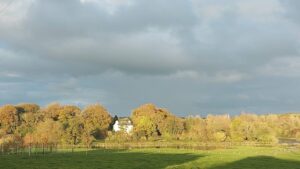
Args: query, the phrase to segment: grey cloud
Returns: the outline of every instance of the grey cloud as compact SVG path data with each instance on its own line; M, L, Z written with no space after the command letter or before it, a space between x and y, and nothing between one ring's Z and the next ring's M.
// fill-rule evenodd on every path
M299 12L300 2L295 0L281 0L281 3L284 5L285 9L285 16L297 23L299 24L300 13Z
M10 36L6 37L12 48L16 48L22 52L41 61L40 66L45 68L45 72L63 72L74 75L98 74L110 70L122 71L131 74L170 74L186 70L193 70L209 74L218 74L224 71L245 71L242 73L253 73L247 70L255 65L265 64L275 57L281 57L287 55L296 55L299 42L295 32L288 23L279 19L265 23L256 22L240 15L237 5L237 1L230 1L231 6L221 11L218 18L202 22L206 16L197 15L197 10L203 10L203 8L198 9L193 7L193 2L174 1L171 7L167 1L134 1L133 5L123 6L112 15L93 3L82 3L78 1L49 1L41 0L33 3L26 18L20 24L20 28L16 29L18 37ZM209 5L218 4L218 2L210 2ZM54 66L57 71L52 70ZM226 64L222 64L225 59Z
M159 1L153 1L150 6L147 1L139 1L134 6L121 10L117 14L112 15L96 7L92 4L83 4L78 1L43 1L41 0L34 3L29 10L28 15L20 24L20 28L16 29L17 37L10 34L4 34L2 35L13 48L19 50L23 53L37 58L48 65L52 65L49 69L45 68L45 71L51 72L53 67L64 72L77 75L89 73L101 73L111 69L137 74L154 74L175 72L177 68L182 69L190 65L190 59L186 58L185 54L179 45L178 39L172 35L173 30L179 29L183 26L187 26L193 23L193 15L189 12L188 8L181 8L187 5L181 1L176 1L172 7L166 7L162 4L158 5ZM65 65L68 65L68 70L64 69ZM148 7L142 11L142 6Z
M187 1L133 0L128 3L113 6L113 11L101 1L82 2L78 0L23 0L24 7L19 3L0 17L0 82L1 104L29 101L45 104L54 101L83 105L93 102L102 102L113 112L126 114L134 107L146 102L153 102L162 107L167 107L178 114L209 112L215 113L230 112L236 113L243 110L263 112L274 111L288 111L298 109L296 95L299 94L295 84L299 83L297 74L300 70L299 63L299 33L297 1L290 1L268 0L263 2L258 0L202 1L193 0ZM281 94L286 101L281 102ZM292 84L284 84L288 80ZM264 10L267 5L269 10Z

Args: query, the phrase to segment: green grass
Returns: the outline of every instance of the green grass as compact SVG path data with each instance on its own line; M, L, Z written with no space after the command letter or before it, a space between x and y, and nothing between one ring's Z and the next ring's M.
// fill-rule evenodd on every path
M196 169L300 169L300 151L296 149L273 148L259 147L239 147L232 149L213 150L207 151L201 151L170 149L144 149L122 150L93 150L89 151L87 157L84 151L52 153L44 155L40 154L29 157L25 154L21 155L4 155L0 156L0 169L103 169L161 169L165 168L169 169L174 168L179 169L183 168Z

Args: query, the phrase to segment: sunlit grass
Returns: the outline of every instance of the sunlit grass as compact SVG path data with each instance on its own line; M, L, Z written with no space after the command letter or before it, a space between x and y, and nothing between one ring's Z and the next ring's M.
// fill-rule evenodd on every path
M0 158L0 168L3 169L102 169L112 168L123 169L153 169L174 168L207 169L232 169L236 168L243 169L295 169L300 168L300 151L297 149L291 149L275 147L240 147L232 149L204 150L163 149L142 149L120 150L90 150L86 156L84 149L76 149L73 153L69 151L60 151L56 153L48 153L44 155L40 153L34 154L30 157L26 154L12 155L2 155Z

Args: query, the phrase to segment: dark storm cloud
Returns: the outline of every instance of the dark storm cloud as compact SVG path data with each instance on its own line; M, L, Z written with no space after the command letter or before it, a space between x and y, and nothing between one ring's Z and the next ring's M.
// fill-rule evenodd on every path
M101 102L115 113L126 114L134 107L146 102L153 102L163 107L167 107L178 114L183 115L190 113L236 113L240 111L255 111L259 112L280 111L293 111L299 109L295 95L300 94L295 85L300 82L297 78L300 71L299 56L299 15L297 1L259 0L202 1L198 0L183 1L179 0L168 1L156 0L63 0L26 0L14 2L5 12L0 14L0 104L30 101L45 104L54 101L84 105L94 102ZM1 1L0 6L5 5L8 1ZM281 95L284 95L285 101L281 102ZM286 81L292 82L286 85Z
M55 64L57 69L74 75L100 73L112 69L131 73L152 74L169 73L188 66L191 62L185 55L184 50L180 47L178 38L172 36L173 32L193 24L193 16L186 4L176 0L173 7L165 7L164 3L158 5L159 1L153 1L150 5L148 1L140 1L132 6L123 8L113 15L96 6L95 3L82 3L79 1L46 1L40 0L32 4L25 19L21 21L15 32L20 35L16 37L9 34L1 35L11 43L12 48L16 48L30 57L35 56L39 59ZM63 69L64 65L68 65L68 69ZM52 70L46 69L46 71L54 71Z

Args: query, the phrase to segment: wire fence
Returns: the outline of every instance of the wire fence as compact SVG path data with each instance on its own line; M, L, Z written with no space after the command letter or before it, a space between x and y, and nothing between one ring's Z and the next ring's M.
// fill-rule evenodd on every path
M268 143L246 142L228 142L216 143L208 142L210 143L198 142L96 142L91 145L77 145L57 144L45 145L30 145L24 146L12 145L0 146L1 149L0 152L1 155L9 155L13 154L18 155L22 155L26 154L30 156L35 155L55 153L87 152L87 151L92 150L113 150L136 149L144 149L151 148L164 149L168 148L177 149L200 150L230 149L239 146L245 146L268 147L274 147L274 146L287 148L288 149L292 148L300 149L300 143L286 144L272 144Z

